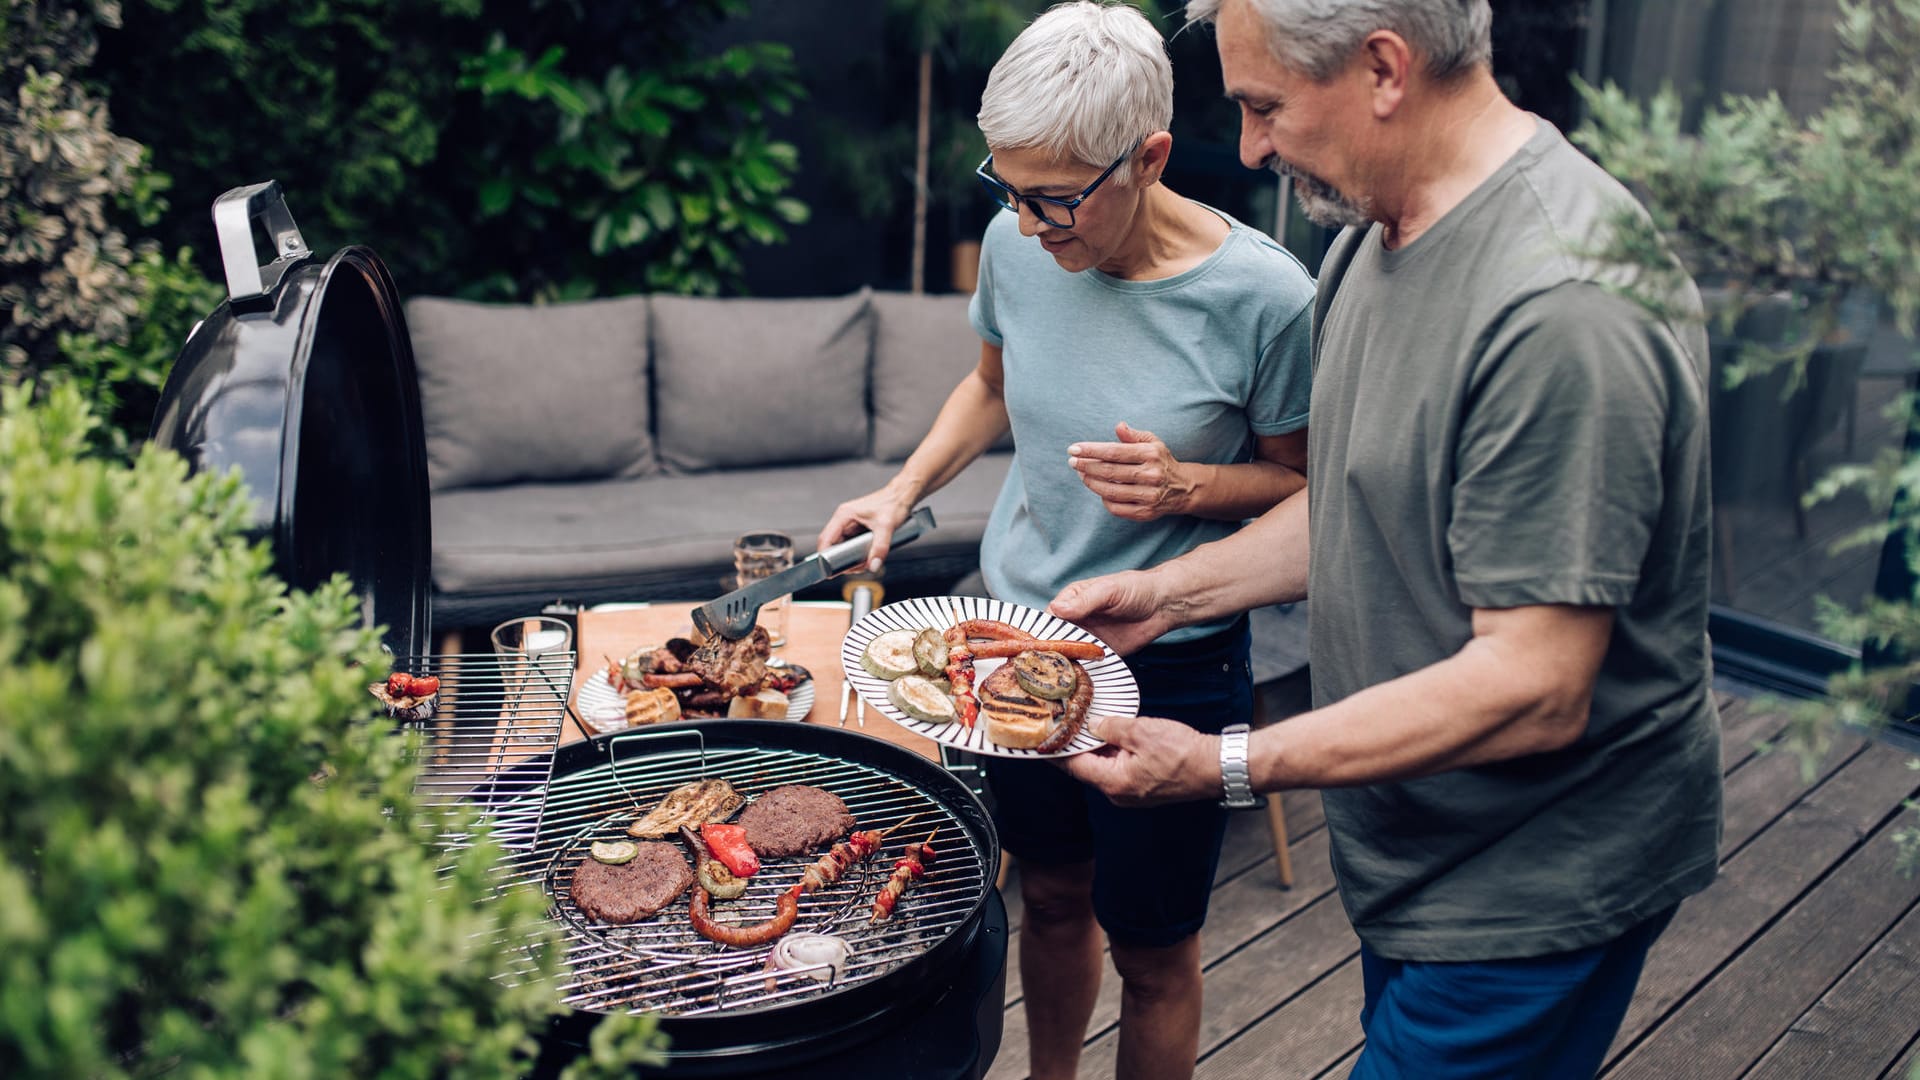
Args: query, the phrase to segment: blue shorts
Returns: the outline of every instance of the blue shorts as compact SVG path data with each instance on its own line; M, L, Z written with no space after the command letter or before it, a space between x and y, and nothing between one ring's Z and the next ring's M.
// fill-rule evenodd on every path
M993 817L1005 850L1025 862L1058 865L1093 861L1092 900L1096 918L1111 940L1150 948L1170 946L1197 932L1204 922L1228 813L1211 800L1148 808L1121 808L1049 762L989 757L985 767L994 802ZM1248 622L1243 618L1227 629L1194 641L1150 646L1126 659L1141 690L1141 714L1174 719L1213 735L1230 723L1250 721L1252 709Z
M1384 959L1363 946L1361 952L1365 998L1360 1020L1368 1040L1350 1076L1351 1080L1500 1078L1504 1080L1569 1080L1596 1075L1628 1009L1649 948L1674 915L1672 908L1598 946L1535 958L1484 962L1406 962Z

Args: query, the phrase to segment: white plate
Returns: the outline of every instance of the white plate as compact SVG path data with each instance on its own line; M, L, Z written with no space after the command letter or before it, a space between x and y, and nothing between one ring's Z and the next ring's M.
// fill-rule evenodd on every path
M862 699L901 726L943 744L980 754L1013 758L1047 758L1068 756L1096 749L1105 744L1084 727L1064 749L1047 755L1034 750L1002 747L987 740L983 724L969 729L957 723L937 724L915 720L897 709L887 698L888 682L870 675L859 661L873 639L882 633L898 629L947 628L954 624L956 609L960 619L985 619L1006 622L1040 639L1091 641L1105 645L1085 630L1036 609L981 597L926 597L897 602L875 609L852 626L843 642L842 661L846 677ZM1088 716L1137 715L1140 695L1131 670L1109 649L1101 659L1082 663L1092 680L1094 692ZM975 662L975 687L1005 661L986 658Z
M615 691L608 680L605 669L601 669L584 681L575 696L576 714L584 725L596 732L603 733L627 729L624 695ZM810 678L797 685L789 694L789 709L786 720L803 721L814 704L816 694L814 680ZM609 719L603 722L595 718L604 709Z

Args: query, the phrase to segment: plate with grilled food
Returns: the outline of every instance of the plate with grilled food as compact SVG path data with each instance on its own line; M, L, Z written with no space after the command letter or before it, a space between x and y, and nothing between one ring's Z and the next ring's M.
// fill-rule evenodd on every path
M842 661L847 680L865 701L901 726L943 744L981 754L1014 758L1067 756L1095 749L1104 744L1087 729L1091 716L1138 714L1139 692L1133 674L1121 658L1089 632L1040 610L982 597L924 597L878 607L853 625L843 642Z
M758 627L747 637L734 642L720 637L699 647L683 637L640 649L585 678L575 696L576 713L586 726L599 733L688 718L804 719L816 700L812 675L802 666L771 657L766 631Z

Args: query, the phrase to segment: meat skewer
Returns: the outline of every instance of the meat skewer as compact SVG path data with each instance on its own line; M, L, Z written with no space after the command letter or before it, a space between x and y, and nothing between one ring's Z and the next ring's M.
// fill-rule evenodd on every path
M803 893L816 891L837 882L853 864L869 859L880 847L886 837L917 818L917 813L884 830L863 830L852 833L846 841L838 842L824 855L804 871L800 882L791 887L789 892L797 897Z
M948 645L948 661L946 673L951 685L958 720L966 729L972 729L976 724L978 713L978 700L974 690L974 665L970 643L957 609L953 609L954 625L943 633Z
M935 853L931 844L937 829L922 842L908 847L900 860L896 862L888 880L874 900L870 925L877 924L889 918L898 902L911 883L925 875L927 865L933 861Z

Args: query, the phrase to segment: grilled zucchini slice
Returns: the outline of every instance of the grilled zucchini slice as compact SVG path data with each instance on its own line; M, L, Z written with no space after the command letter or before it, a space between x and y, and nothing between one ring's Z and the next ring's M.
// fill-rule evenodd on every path
M1057 652L1047 651L1033 651L1016 655L1011 661L1016 679L1021 688L1036 697L1051 700L1062 700L1072 695L1077 685L1079 674L1075 664Z
M914 656L915 630L902 629L882 633L873 639L861 656L861 663L864 669L875 678L892 680L918 672L918 667Z
M953 699L935 686L931 680L917 674L905 676L893 681L888 689L888 700L903 713L916 720L931 723L950 723L957 719L957 713Z
M919 672L930 678L938 678L945 674L949 657L949 648L942 633L931 628L921 630L915 637L913 653Z

